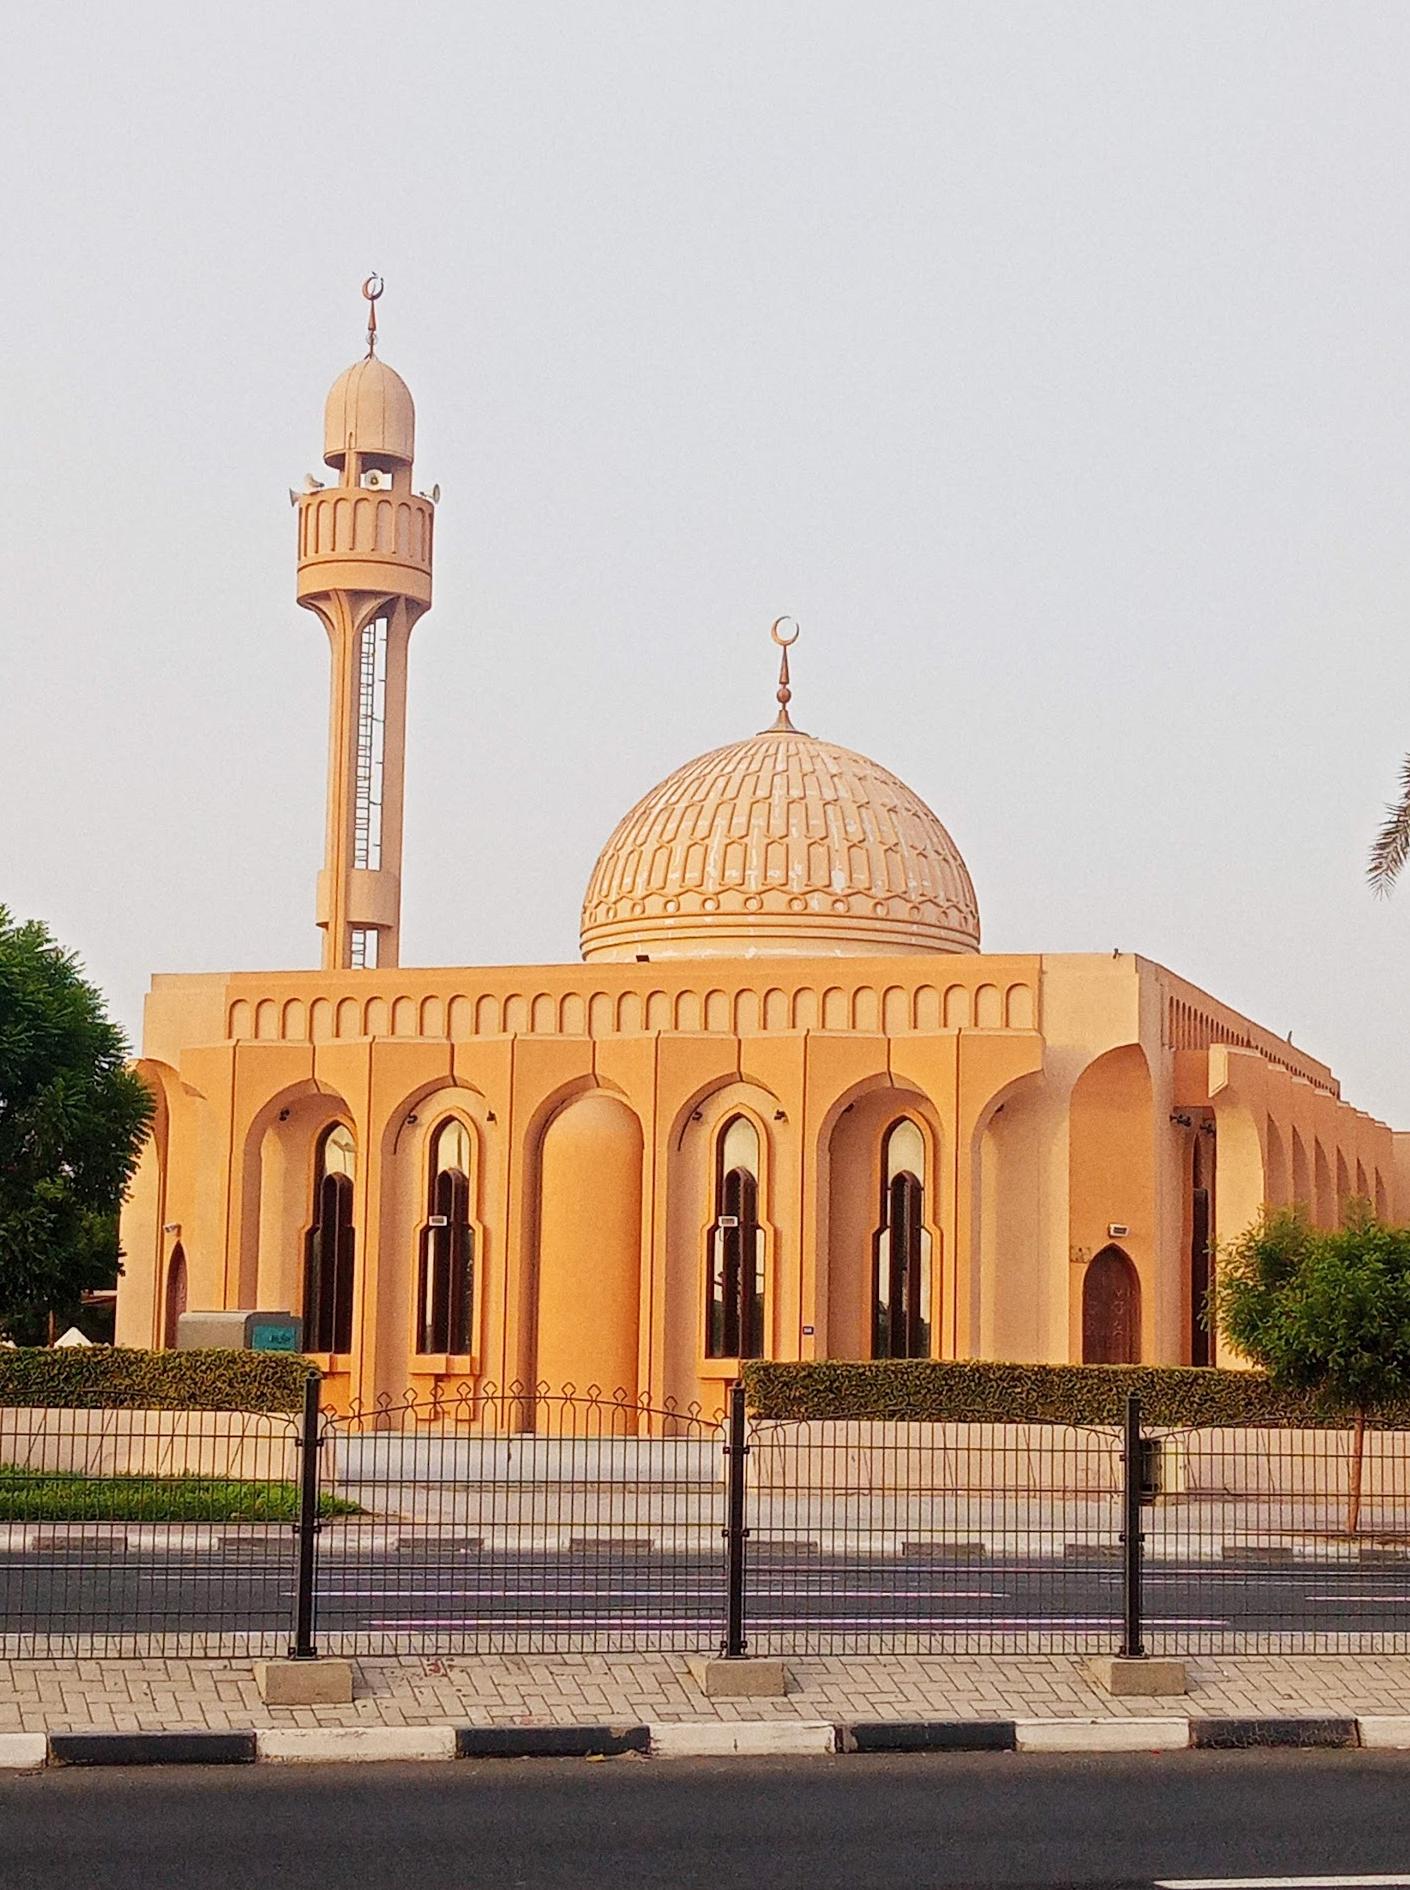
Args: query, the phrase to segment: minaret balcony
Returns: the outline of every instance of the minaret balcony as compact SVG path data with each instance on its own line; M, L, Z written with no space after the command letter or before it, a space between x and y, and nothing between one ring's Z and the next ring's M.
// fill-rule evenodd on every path
M425 607L430 605L434 512L433 502L417 494L337 485L298 495L298 596L301 601L336 590L376 592L409 597Z

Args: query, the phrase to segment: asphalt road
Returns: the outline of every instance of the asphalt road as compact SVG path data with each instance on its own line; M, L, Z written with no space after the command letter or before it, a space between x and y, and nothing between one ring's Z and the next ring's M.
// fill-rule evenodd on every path
M390 1766L61 1771L0 1781L0 1886L14 1890L261 1890L328 1882L364 1890L762 1890L999 1890L1143 1890L1172 1880L1379 1875L1410 1872L1410 1759L1362 1752L1066 1758L1012 1755L777 1761L531 1761Z
M424 1547L355 1557L325 1554L318 1577L318 1632L328 1646L372 1652L418 1643L553 1646L577 1634L602 1646L711 1647L720 1636L724 1588L720 1560L615 1549L542 1554L434 1552ZM775 1552L753 1558L747 1589L747 1623L754 1651L863 1651L903 1637L913 1652L926 1640L938 1648L982 1647L996 1636L1056 1648L1107 1643L1120 1620L1120 1573L1114 1561L990 1559L944 1564L932 1558L796 1556ZM266 1541L208 1554L45 1552L0 1556L0 1634L267 1632L286 1636L294 1597L293 1546ZM1152 1563L1145 1576L1146 1617L1153 1640L1233 1649L1241 1636L1286 1633L1410 1637L1410 1563L1288 1562Z

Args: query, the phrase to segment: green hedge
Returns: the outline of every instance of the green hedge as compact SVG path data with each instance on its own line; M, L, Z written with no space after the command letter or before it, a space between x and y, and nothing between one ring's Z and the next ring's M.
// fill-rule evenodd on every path
M1049 1365L917 1360L905 1361L795 1363L751 1361L743 1369L749 1407L760 1417L786 1419L859 1419L1113 1423L1123 1415L1129 1392L1140 1395L1143 1422L1155 1425L1254 1426L1335 1426L1346 1418L1307 1395L1279 1393L1261 1372L1188 1367ZM1410 1425L1409 1405L1377 1414L1381 1424Z
M225 1410L232 1411L292 1411L300 1409L310 1365L303 1357L219 1349L183 1351L150 1351L133 1348L96 1347L64 1349L23 1348L0 1351L0 1406Z

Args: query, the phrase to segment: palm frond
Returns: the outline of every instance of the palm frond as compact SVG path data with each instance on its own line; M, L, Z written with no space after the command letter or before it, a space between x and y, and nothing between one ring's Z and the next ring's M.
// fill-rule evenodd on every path
M1398 800L1387 804L1385 821L1370 850L1367 866L1368 879L1374 892L1383 897L1390 893L1410 856L1410 754L1402 761Z

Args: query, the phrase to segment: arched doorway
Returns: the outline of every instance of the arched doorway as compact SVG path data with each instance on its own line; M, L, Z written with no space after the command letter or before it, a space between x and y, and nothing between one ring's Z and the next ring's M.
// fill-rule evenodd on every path
M1116 1245L1108 1245L1094 1257L1087 1268L1083 1283L1083 1363L1127 1364L1140 1362L1140 1287L1136 1270L1128 1255Z
M169 1350L176 1346L179 1317L187 1310L187 1264L183 1246L179 1241L175 1246L169 1259L166 1282L163 1321L163 1345Z

